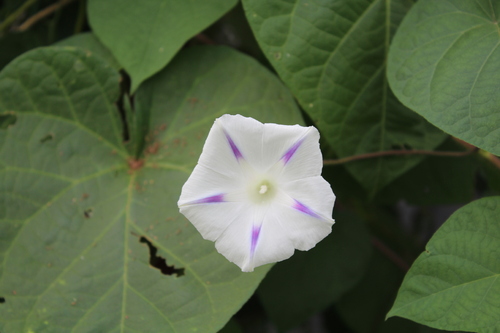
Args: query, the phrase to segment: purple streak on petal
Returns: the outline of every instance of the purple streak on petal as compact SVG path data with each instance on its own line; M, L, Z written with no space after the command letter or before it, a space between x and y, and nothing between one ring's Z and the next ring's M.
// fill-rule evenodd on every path
M224 194L220 194L212 196L211 196L200 199L193 202L193 203L197 204L208 203L215 203L224 202Z
M262 225L256 226L255 225L252 227L252 231L251 246L250 252L251 257L253 257L259 237Z
M304 140L304 139L297 141L283 156L282 159L283 160L286 165L293 156L300 146Z
M243 158L243 157L240 151L232 139L227 132L225 135L231 148L233 153L237 160L238 159Z
M295 205L294 203L293 208L301 212L316 218L321 218L321 216L320 216L308 207L302 203L297 200L295 200Z

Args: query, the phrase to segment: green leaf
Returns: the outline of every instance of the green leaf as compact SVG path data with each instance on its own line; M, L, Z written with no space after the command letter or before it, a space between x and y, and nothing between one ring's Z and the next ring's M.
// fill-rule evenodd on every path
M396 95L403 103L423 116L435 125L452 135L495 154L500 155L500 96L499 91L500 79L497 74L500 69L500 52L498 48L500 44L499 29L497 19L500 14L500 2L485 0L472 1L468 0L441 1L423 0L418 2L405 19L395 37L389 55L388 75L390 84Z
M500 197L491 197L478 200L463 207L454 213L433 236L426 247L426 251L419 256L405 277L394 305L387 317L400 316L434 328L457 331L469 331L485 333L496 332L500 329L500 304L498 296L500 292L500 263L498 259L498 250L500 246L500 227L497 220L500 215Z
M403 199L411 204L418 205L429 205L467 203L473 199L475 192L475 182L477 165L474 154L460 157L440 156L427 156L424 161L412 169L382 190L375 197L376 202L388 204L393 204ZM465 148L450 138L438 147L438 151L459 152L464 152Z
M101 58L107 61L113 69L119 70L122 68L121 66L111 53L97 38L94 33L89 32L77 34L63 40L62 40L55 44L57 46L69 46L81 48L89 51L97 55Z
M407 0L396 0L392 1L370 0L313 1L305 0L243 0L246 13L258 41L264 52L283 80L290 88L304 109L311 117L339 157L409 147L416 149L434 149L445 139L444 134L398 102L389 89L385 75L385 64L390 40L394 29L414 2ZM372 194L417 164L423 157L381 158L347 164L347 168L364 187Z
M150 109L150 138L154 138L155 149L149 149L143 161L132 161L122 142L122 124L114 103L118 95L119 76L106 62L87 52L65 48L36 49L13 61L0 75L0 115L15 115L16 123L0 131L0 294L6 301L0 305L0 329L1 333L52 332L144 332L146 328L150 332L217 332L251 295L271 265L259 268L253 273L243 273L216 251L213 243L204 240L195 229L178 211L177 202L182 186L196 163L206 136L215 118L223 113L240 113L263 121L301 123L300 114L290 94L277 78L252 59L226 48L207 47L184 50L171 66L152 79L138 92L137 103L143 105L147 99ZM172 269L183 270L184 275L180 276L153 267L162 257Z
M185 42L217 20L238 2L234 0L191 0L187 1L167 0L151 0L138 2L134 0L88 0L88 18L93 31L106 47L110 49L114 56L130 75L132 80L131 90L135 91L144 80L161 70L174 56L178 52Z
M360 280L364 273L370 257L371 249L368 232L363 222L354 216L344 213L336 213L334 217L336 221L331 234L314 248L307 252L298 252L290 259L275 265L263 281L258 290L258 294L268 315L281 331L285 331L300 324L312 315L323 310L356 284Z

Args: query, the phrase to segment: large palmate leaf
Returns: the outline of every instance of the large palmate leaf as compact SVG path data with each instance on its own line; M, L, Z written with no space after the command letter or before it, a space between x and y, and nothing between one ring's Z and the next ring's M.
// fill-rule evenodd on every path
M461 208L450 217L429 241L424 252L418 257L405 277L394 305L387 316L401 316L432 327L448 330L491 333L500 331L500 263L498 256L500 245L500 227L498 218L500 214L500 197L490 197L478 200Z
M495 154L500 154L500 78L497 74L500 70L500 43L498 19L500 15L500 2L488 0L445 0L441 1L421 0L416 4L402 24L395 37L389 56L388 75L390 84L398 98L406 105L422 115L435 125L455 136Z
M395 0L391 1L371 0L310 1L306 0L243 0L246 13L259 43L284 82L288 85L304 109L311 117L336 152L341 157L364 153L404 148L423 149L434 149L444 138L444 134L433 127L423 119L400 104L389 90L385 75L385 62L392 33L413 2L409 0ZM421 157L406 158L381 158L364 162L349 163L347 169L372 193L386 185L420 161Z
M287 90L275 77L253 60L226 48L199 48L187 50L168 68L149 81L139 91L136 99L138 112L149 116L149 132L142 160L132 160L122 142L122 124L114 103L118 96L118 75L106 62L89 53L66 47L38 49L22 56L7 66L0 75L0 114L14 115L16 123L0 130L0 298L0 329L2 333L41 332L216 332L251 295L270 266L245 274L216 252L213 243L203 240L191 224L178 213L177 202L182 186L196 162L209 129L216 117L226 113L240 113L266 122L301 123L300 114Z
M98 38L109 48L118 61L125 69L131 77L133 92L146 79L156 73L170 61L186 41L213 23L238 2L234 0L147 0L143 1L129 0L89 0L88 7L89 22Z

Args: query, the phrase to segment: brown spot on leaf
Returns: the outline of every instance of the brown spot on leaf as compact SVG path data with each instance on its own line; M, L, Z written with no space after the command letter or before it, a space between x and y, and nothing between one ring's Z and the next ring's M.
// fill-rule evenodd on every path
M128 161L128 163L130 170L134 171L138 170L142 168L144 164L144 160L142 159L138 159L130 158Z

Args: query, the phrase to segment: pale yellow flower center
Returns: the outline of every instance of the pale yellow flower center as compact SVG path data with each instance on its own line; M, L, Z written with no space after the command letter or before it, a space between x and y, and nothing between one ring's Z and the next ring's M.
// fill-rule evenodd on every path
M257 179L249 183L254 185L251 185L248 189L248 193L251 200L255 203L262 203L269 202L276 194L276 188L275 184L264 178Z

